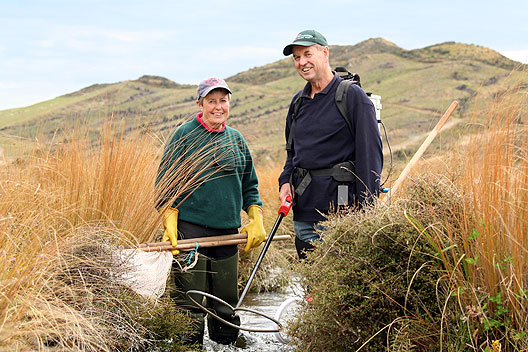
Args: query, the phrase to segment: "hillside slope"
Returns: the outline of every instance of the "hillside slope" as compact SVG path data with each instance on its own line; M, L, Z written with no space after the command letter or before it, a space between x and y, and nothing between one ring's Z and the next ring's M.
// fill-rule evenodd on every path
M479 89L491 92L499 91L506 78L519 64L490 49L474 45L449 42L409 51L381 38L373 38L351 46L330 46L331 66L342 66L360 74L363 88L368 91L382 96L382 116L393 145L405 146L402 156L411 153L421 141L420 137L432 128L442 113L453 100L458 100L461 105L454 116L460 120L467 112L467 108ZM125 120L130 129L139 126L166 137L175 126L193 117L197 110L195 102L195 86L178 84L163 77L145 76L138 79L109 84L96 84L73 93L27 107L0 111L0 144L8 155L17 155L25 138L51 138L62 130L68 130L79 124L85 124L95 132L99 129L101 121L110 116ZM226 79L234 92L229 123L244 134L257 160L284 158L284 121L288 106L294 93L303 87L304 82L295 71L290 57L240 73ZM517 75L527 75L517 71Z

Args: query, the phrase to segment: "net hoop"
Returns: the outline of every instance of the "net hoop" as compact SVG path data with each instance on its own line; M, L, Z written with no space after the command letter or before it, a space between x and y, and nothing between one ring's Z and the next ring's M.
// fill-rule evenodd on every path
M192 301L195 305L203 311L209 314L216 319L229 326L238 329L250 332L273 333L278 333L282 328L282 324L277 320L261 312L252 309L246 308L241 307L235 308L231 305L218 297L206 292L195 290L190 290L186 292L187 298ZM227 307L231 310L233 315L239 311L243 311L251 313L260 316L269 320L274 323L275 328L271 329L258 329L241 326L232 323L226 320L219 316L214 312L209 309L192 297L192 295L197 295L209 298Z

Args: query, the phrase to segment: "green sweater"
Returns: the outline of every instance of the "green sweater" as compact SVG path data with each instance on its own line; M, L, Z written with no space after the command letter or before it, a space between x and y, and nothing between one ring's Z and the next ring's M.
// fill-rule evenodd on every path
M227 126L223 131L207 131L196 118L177 128L166 147L158 171L156 182L159 198L157 209L178 196L172 203L172 207L179 207L179 219L202 226L220 229L233 229L241 226L240 212L253 204L262 206L258 189L258 181L249 149L242 135L236 130ZM190 179L193 175L205 181L186 190L177 196L177 187L167 187L162 185L169 184L171 179Z

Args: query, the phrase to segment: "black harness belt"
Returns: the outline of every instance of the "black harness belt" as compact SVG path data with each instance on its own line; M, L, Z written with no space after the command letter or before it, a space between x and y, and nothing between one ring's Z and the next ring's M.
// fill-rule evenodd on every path
M310 170L298 167L293 168L292 177L298 177L303 178L297 187L296 186L295 193L299 196L301 196L311 182L313 177L333 177L335 181L342 182L353 182L357 179L354 172L355 171L354 164L350 161L337 164L330 168L320 169L316 169ZM293 186L292 178L289 183Z

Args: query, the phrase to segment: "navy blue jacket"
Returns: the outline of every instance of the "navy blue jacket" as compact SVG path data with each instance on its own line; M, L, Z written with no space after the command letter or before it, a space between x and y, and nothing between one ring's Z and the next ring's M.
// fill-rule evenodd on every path
M286 120L286 135L293 133L292 158L286 160L283 171L279 178L279 185L289 182L294 167L300 167L308 170L329 168L341 162L352 161L355 166L355 173L359 181L348 183L349 197L349 204L359 206L378 197L380 178L383 162L382 145L373 103L359 86L353 84L348 91L347 104L353 131L352 134L335 103L335 92L342 78L334 73L334 77L324 90L316 94L312 100L310 96L311 86L308 82L303 90L296 94L290 105ZM301 197L297 196L293 209L295 221L322 221L324 217L337 202L337 188L339 184L348 184L343 182L339 183L329 176L315 176ZM290 129L292 121L293 104L298 94L302 94L303 100L298 112L293 132ZM300 183L301 178L293 177L294 188Z

